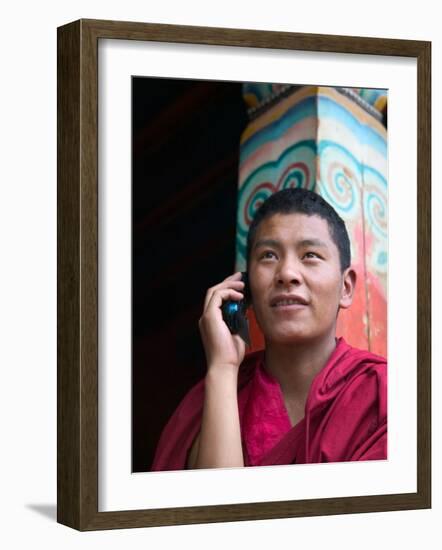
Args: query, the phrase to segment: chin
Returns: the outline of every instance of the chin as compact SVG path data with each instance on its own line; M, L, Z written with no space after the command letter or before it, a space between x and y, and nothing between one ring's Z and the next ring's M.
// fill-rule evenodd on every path
M293 329L289 330L287 329L275 330L273 327L273 330L269 331L268 336L266 336L266 341L275 343L280 344L291 344L302 343L307 341L314 336L304 330L297 329Z

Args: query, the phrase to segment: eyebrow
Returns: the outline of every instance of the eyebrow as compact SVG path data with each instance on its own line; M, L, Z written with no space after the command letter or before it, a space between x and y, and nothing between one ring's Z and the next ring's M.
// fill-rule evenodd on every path
M314 239L305 239L299 242L298 245L301 246L312 246L317 247L328 248L328 247L327 243L319 239L318 239L312 238Z
M306 247L311 246L324 248L328 248L328 244L319 239L313 238L309 239L304 239L296 243L296 247ZM255 242L254 249L261 247L269 246L272 247L277 247L275 248L281 247L281 243L274 239L260 239Z
M280 245L279 241L272 239L260 239L255 242L253 249L254 248L255 249L261 247L267 246L274 247L279 247Z

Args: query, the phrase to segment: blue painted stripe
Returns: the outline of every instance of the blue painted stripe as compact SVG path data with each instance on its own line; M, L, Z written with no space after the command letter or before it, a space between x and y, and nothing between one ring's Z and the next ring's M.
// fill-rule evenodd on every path
M326 117L330 117L340 122L354 133L358 138L360 142L373 148L385 157L387 156L387 143L384 137L371 127L361 122L349 111L345 107L325 96L319 96L318 107L318 114L319 118Z

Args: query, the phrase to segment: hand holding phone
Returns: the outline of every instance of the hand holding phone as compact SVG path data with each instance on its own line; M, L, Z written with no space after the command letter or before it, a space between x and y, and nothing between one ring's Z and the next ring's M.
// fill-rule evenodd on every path
M239 367L244 357L246 343L248 339L247 332L247 319L243 316L244 321L239 317L235 315L235 309L245 314L245 304L239 305L243 301L247 304L245 286L241 273L237 272L225 279L220 283L208 289L206 294L202 316L199 320L199 328L206 355L208 369L213 371L213 367L221 366L223 373L227 372L225 367L229 365L235 370ZM223 307L228 319L231 329L223 318ZM234 305L227 306L232 301Z
M248 321L246 315L246 311L250 303L250 298L248 284L248 276L246 272L242 272L241 275L242 275L241 279L245 284L243 292L244 296L244 299L239 301L229 300L224 301L221 308L224 322L226 323L229 329L232 334L239 334L249 347L250 345L250 340L248 326Z

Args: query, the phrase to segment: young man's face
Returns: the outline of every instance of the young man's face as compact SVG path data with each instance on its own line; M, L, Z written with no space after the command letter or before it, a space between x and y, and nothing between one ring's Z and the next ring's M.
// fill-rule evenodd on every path
M324 338L334 337L337 313L340 307L345 308L351 305L355 279L355 272L349 268L341 274L339 252L330 235L327 221L315 215L296 214L276 214L262 221L257 230L249 260L249 277L253 306L257 320L264 334L266 342L287 343L318 341Z

